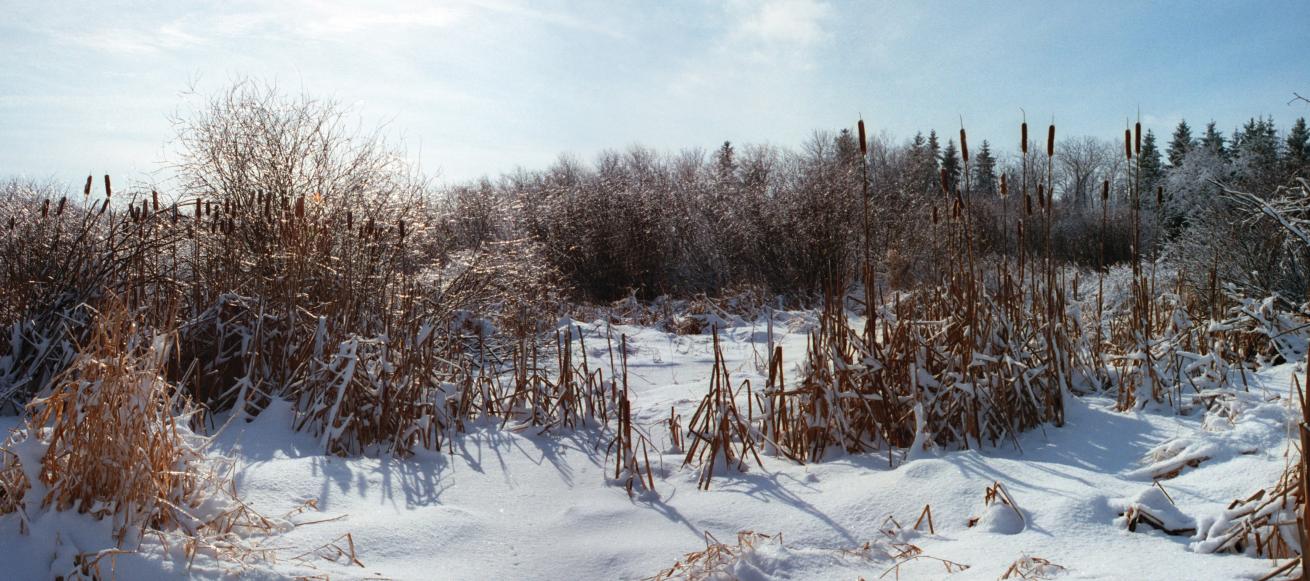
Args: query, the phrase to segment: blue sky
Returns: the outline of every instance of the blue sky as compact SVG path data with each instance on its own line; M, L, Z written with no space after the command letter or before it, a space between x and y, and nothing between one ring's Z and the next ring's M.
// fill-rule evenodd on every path
M862 113L872 129L904 139L927 128L954 135L962 115L972 140L1014 145L1021 108L1040 126L1054 117L1062 135L1091 134L1114 138L1140 107L1145 126L1166 135L1183 116L1197 128L1213 117L1226 132L1252 115L1271 114L1281 127L1310 112L1305 104L1287 104L1294 90L1310 97L1310 2L833 2L809 0L627 2L479 0L441 2L320 0L172 2L0 2L0 174L73 181L91 172L140 179L164 175L173 131L168 118L196 102L186 91L216 92L238 76L272 80L284 89L337 99L353 108L368 125L386 123L386 132L439 181L458 181L523 167L543 167L565 151L589 160L598 150L638 143L662 149L712 148L723 141L797 146L816 129L841 129Z

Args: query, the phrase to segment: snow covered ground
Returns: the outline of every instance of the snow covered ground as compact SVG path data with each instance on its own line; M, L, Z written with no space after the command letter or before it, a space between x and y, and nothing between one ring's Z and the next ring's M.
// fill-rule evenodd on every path
M609 436L586 431L548 437L484 426L456 440L453 453L424 451L409 459L324 457L315 438L291 431L291 406L278 403L250 423L235 423L216 438L210 452L236 460L238 494L261 514L280 517L313 501L318 507L286 518L302 524L265 541L278 549L279 565L253 564L245 576L328 575L334 579L632 579L653 576L690 552L706 548L706 534L732 546L745 530L782 537L758 540L732 571L742 579L998 579L1021 557L1049 560L1048 573L1069 579L1234 579L1259 577L1271 569L1271 562L1241 555L1210 555L1193 552L1191 536L1170 536L1143 526L1130 533L1120 514L1134 502L1166 517L1169 527L1206 529L1231 501L1273 483L1286 464L1289 380L1295 368L1286 365L1262 371L1232 407L1235 417L1162 412L1116 413L1111 398L1086 397L1070 400L1065 427L1031 431L1014 444L976 451L932 451L890 469L886 455L836 456L809 466L766 456L763 471L717 472L710 491L697 490L697 471L672 450L656 459L656 493L632 497L607 479L604 446ZM635 349L628 360L635 422L646 427L658 448L669 448L666 420L671 406L687 419L706 390L713 360L709 335L677 336L653 329L615 326ZM746 378L762 385L767 336L763 324L739 324L722 331L723 349L735 384ZM0 542L18 579L48 576L52 555L39 536L19 535L14 517L0 518ZM789 377L797 377L811 315L778 314L774 339L783 346ZM157 554L121 558L130 578L181 577L184 563ZM341 541L349 532L362 567L313 549ZM1019 509L983 502L986 489L999 481ZM605 325L584 325L590 349L604 344ZM935 532L913 528L925 506L930 504ZM77 540L82 551L95 546L94 531L83 531ZM1182 469L1156 487L1151 475ZM192 572L209 577L220 571L210 567ZM943 560L969 567L949 569ZM603 348L588 354L599 362Z

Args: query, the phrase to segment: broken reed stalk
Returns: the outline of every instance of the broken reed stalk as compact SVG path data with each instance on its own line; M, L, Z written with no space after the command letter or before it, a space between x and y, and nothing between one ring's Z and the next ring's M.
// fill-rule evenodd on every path
M721 461L725 468L735 466L738 471L745 471L747 460L753 458L757 466L763 467L750 417L741 414L735 400L735 396L719 339L717 326L711 328L714 360L708 393L704 397L688 424L690 440L683 463L685 467L695 462L701 466L701 475L697 483L700 489L708 490L717 464ZM742 385L749 390L749 380Z

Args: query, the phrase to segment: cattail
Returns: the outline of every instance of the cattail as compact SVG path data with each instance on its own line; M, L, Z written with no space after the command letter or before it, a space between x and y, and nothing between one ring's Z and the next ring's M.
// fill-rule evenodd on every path
M406 234L406 225L404 220L400 220L398 224L398 232L400 240L403 242Z
M1037 186L1037 195L1039 208L1045 208L1046 204L1045 202L1044 185L1040 183Z
M66 197L61 197L61 198L58 204L56 212L56 216L61 216L65 208L66 202Z
M296 218L300 219L304 219L305 209L305 199L303 194L296 199L295 206L295 214Z
M158 212L160 208L158 192L153 189L151 193L152 197L153 211Z
M107 198L101 205L99 212L99 214L103 214L107 209L110 202Z
M147 201L143 199L141 210L141 215L143 219L147 217L150 213L150 207Z
M1008 188L1006 174L1002 173L1000 177L1000 194L1002 198L1007 197L1008 195Z
M195 223L199 224L203 216L203 201L198 197L195 202Z
M940 171L940 183L943 194L950 195L950 190L948 182L948 176L947 171L944 167Z
M960 143L962 159L965 164L967 164L969 160L969 152L967 143L966 130L962 127L960 131Z
M1031 216L1033 213L1032 195L1025 193L1025 199L1026 215Z
M43 219L48 217L49 213L50 202L49 199L44 199L42 206L42 217Z
M348 210L346 217L347 231L353 230L353 212Z
M177 205L173 203L171 215L171 220L172 224L176 225L179 220L179 214Z
M129 204L129 214L131 219L134 223L138 221L138 212L136 206L133 204Z
M110 177L107 173L104 177L105 188L106 198L112 198L112 190Z
M1142 139L1141 124L1140 122L1136 122L1135 127L1135 151L1140 157L1141 151Z
M1055 125L1052 123L1049 127L1048 131L1047 148L1047 153L1048 157L1052 157L1054 153L1055 139Z
M1132 156L1132 139L1131 130L1125 128L1125 141L1124 139L1126 159L1131 162Z
M1025 120L1021 125L1021 152L1025 154L1028 152L1028 126Z
M1163 186L1157 186L1157 207L1161 207L1163 204Z
M1107 202L1109 197L1109 192L1110 184L1109 180L1104 180L1102 189L1101 196L1103 203Z
M266 195L263 198L263 212L265 219L271 220L271 197Z
M860 149L862 155L867 157L867 141L864 121L860 119L857 124Z
M932 224L937 225L939 221L939 215L938 208L935 204L932 208Z

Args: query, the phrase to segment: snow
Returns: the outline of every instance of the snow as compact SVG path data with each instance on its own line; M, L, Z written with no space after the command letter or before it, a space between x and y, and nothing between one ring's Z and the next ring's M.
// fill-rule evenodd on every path
M683 467L663 425L672 407L686 420L708 388L713 356L708 335L673 335L658 329L595 324L576 324L587 334L588 356L602 362L605 332L627 335L633 421L651 435L656 493L629 496L604 461L607 436L591 428L545 436L488 425L476 426L453 442L453 452L421 451L411 457L341 458L324 455L317 438L293 431L291 405L277 402L251 421L233 421L206 453L236 461L237 494L256 511L300 524L265 541L278 561L235 571L202 559L188 572L173 550L151 544L143 554L120 556L120 579L327 574L334 579L636 579L652 576L706 546L707 534L737 551L718 568L718 578L777 579L998 579L1017 562L1063 579L1255 579L1272 569L1271 562L1243 555L1197 553L1194 535L1171 535L1140 524L1130 533L1125 511L1144 510L1173 529L1203 528L1221 518L1228 504L1274 482L1287 464L1291 364L1265 369L1252 378L1251 389L1209 412L1115 411L1113 396L1069 398L1065 427L1033 430L1014 443L977 450L901 452L862 455L831 454L824 462L801 465L771 455L742 473L719 467L708 491L697 490L697 467ZM70 546L82 551L113 546L104 525L75 514L45 514L23 535L15 515L0 517L0 545L7 549L6 577L39 579L71 565ZM769 337L764 324L736 321L720 333L733 384L763 385ZM772 340L784 350L788 379L795 378L813 320L810 313L778 313ZM349 532L362 568L319 546L345 546ZM985 501L986 489L1000 483L1015 505ZM737 547L741 530L767 534ZM934 526L913 527L928 505ZM0 428L16 426L16 418L0 418ZM1155 482L1152 477L1176 471L1176 476ZM969 566L950 573L947 562Z

